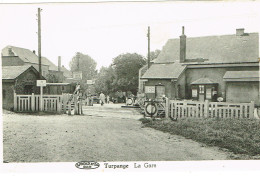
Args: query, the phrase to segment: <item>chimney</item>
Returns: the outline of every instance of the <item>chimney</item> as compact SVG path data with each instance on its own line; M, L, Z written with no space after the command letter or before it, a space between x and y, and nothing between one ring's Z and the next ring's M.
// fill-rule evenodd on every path
M181 63L185 62L186 56L186 35L184 33L184 26L182 26L182 35L180 37L180 63Z
M58 70L60 73L61 69L61 56L58 56Z
M236 35L239 36L243 36L244 34L244 28L238 28L240 29L236 29Z

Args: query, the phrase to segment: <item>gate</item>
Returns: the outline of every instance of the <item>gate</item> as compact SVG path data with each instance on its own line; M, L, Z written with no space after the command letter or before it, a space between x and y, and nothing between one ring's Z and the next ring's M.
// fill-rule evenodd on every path
M15 92L14 94L14 111L17 112L35 112L40 111L41 107L40 109L41 102L40 104L40 95L34 95L34 93L33 93L30 95L17 95ZM42 106L42 111L49 112L61 112L62 110L62 95L43 95Z

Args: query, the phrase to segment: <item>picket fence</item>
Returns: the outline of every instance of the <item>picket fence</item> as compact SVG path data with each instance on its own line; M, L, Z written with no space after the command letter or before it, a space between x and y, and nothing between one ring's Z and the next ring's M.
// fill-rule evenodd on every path
M60 112L65 111L66 113L66 107L67 103L69 100L70 94L54 95L43 95L42 102L41 104L40 99L40 95L35 95L34 93L30 95L17 95L15 92L14 94L14 111L17 112L35 112L39 111L52 112ZM41 105L42 103L42 107Z
M206 100L205 102L191 101L183 101L167 100L166 105L167 103L166 113L166 117L170 117L175 119L178 118L194 117L195 118L207 118L205 117L214 118L253 118L254 116L254 102L248 103L239 103L217 102L209 102Z

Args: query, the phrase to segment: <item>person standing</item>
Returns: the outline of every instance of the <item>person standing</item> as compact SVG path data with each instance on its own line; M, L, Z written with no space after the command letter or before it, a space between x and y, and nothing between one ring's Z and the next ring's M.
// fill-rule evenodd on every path
M99 97L101 101L101 105L102 107L105 102L105 96L101 91L100 96L101 97Z

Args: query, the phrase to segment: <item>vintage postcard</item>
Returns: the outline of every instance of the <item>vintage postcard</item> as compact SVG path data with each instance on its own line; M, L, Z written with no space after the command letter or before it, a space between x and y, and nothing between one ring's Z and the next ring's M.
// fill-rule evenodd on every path
M74 173L147 172L173 172L185 174L203 173L218 174L227 171L242 174L248 173L253 174L260 172L260 124L259 53L260 1L254 1L119 1L82 1L78 2L54 1L37 2L27 1L0 2L0 35L2 90L1 99L2 139L1 172L6 174L33 173L51 173L55 172Z

